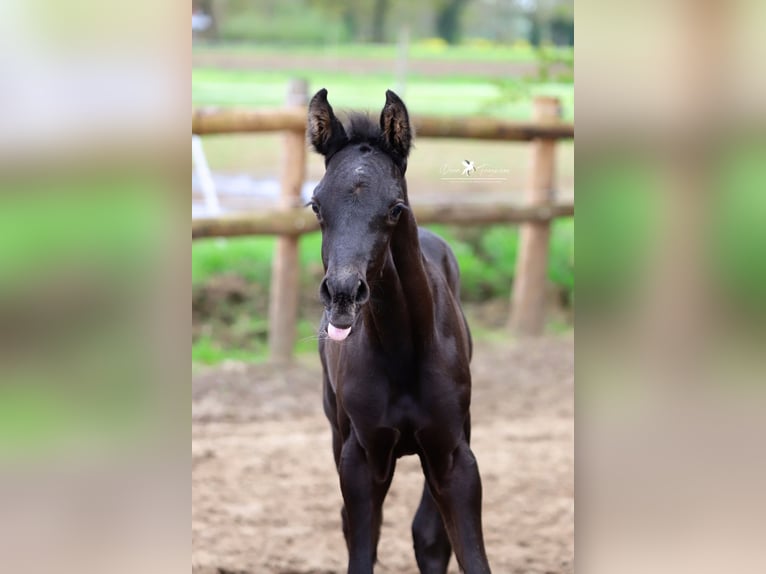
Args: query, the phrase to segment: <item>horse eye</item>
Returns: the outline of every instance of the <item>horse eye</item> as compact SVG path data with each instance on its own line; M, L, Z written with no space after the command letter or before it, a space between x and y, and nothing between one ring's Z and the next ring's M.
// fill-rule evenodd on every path
M318 204L314 202L311 202L310 205L312 209L312 210L319 218L320 214L320 208Z
M405 207L403 204L395 204L391 209L389 213L389 217L393 220L396 220L401 214Z

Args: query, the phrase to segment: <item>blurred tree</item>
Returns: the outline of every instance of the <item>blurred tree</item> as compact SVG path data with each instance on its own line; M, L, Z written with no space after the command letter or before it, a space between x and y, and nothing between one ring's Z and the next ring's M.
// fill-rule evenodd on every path
M288 2L277 0L192 0L192 8L211 16L211 26L197 36L222 40L282 43L327 44L347 42L376 42L396 41L398 25L407 23L414 40L436 35L451 44L458 43L464 36L508 43L525 38L535 45L550 43L565 45L574 43L573 0L428 0L420 3L401 0L292 0Z
M310 4L323 12L332 18L340 19L346 31L346 36L353 41L358 41L362 39L362 32L360 24L363 17L363 13L369 4L369 0L353 1L355 0L310 0Z
M340 19L346 29L348 37L358 42L367 38L375 43L383 43L387 42L386 25L392 6L392 0L311 0L312 4L320 9L326 14ZM365 26L360 25L365 22Z
M555 45L574 45L574 21L573 4L570 0L566 2L561 2L554 8L549 22L551 35L551 39Z
M457 44L460 38L461 26L460 28L462 12L469 0L436 0L434 4L436 11L436 15L435 26L437 35L450 44Z
M385 28L386 18L390 5L390 0L374 0L372 15L372 42L377 43L385 43Z
M560 45L574 45L574 15L573 0L537 0L533 2L526 0L516 0L516 2L526 6L526 11L532 23L529 40L535 46L553 43Z
M354 40L358 40L360 33L358 14L353 3L350 3L343 8L341 16L343 24L348 34L348 37Z

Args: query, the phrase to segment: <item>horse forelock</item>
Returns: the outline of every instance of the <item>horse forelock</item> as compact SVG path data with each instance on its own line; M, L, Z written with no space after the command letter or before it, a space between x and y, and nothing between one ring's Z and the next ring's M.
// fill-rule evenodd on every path
M379 123L374 120L365 112L349 112L346 118L345 127L348 139L348 144L367 143L377 145L381 145L382 132Z

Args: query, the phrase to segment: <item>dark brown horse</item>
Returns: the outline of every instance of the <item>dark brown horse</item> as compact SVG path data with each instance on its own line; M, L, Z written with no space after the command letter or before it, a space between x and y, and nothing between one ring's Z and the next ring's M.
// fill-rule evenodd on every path
M412 525L416 558L421 573L445 573L453 548L461 568L469 574L489 572L481 526L482 489L476 460L469 446L471 383L469 364L473 343L459 303L459 273L456 259L443 239L418 227L409 205L405 175L412 134L406 107L397 95L388 90L379 123L359 114L351 115L345 127L336 117L323 88L312 99L309 108L309 139L314 148L325 157L326 172L309 203L320 221L323 236L322 253L325 275L319 291L324 306L319 347L324 376L324 410L331 424L334 454L343 498L343 529L349 553L349 574L372 573L382 519L382 506L392 479L397 457L418 454L425 476L423 495Z

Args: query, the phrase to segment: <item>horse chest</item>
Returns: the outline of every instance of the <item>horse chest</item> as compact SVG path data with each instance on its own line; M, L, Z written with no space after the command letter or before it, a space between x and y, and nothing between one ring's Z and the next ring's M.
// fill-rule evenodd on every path
M418 395L417 388L404 388L396 381L391 381L382 376L374 379L342 381L339 394L341 407L359 433L364 433L381 427L394 428L401 432L404 439L426 424L429 418L428 409Z

